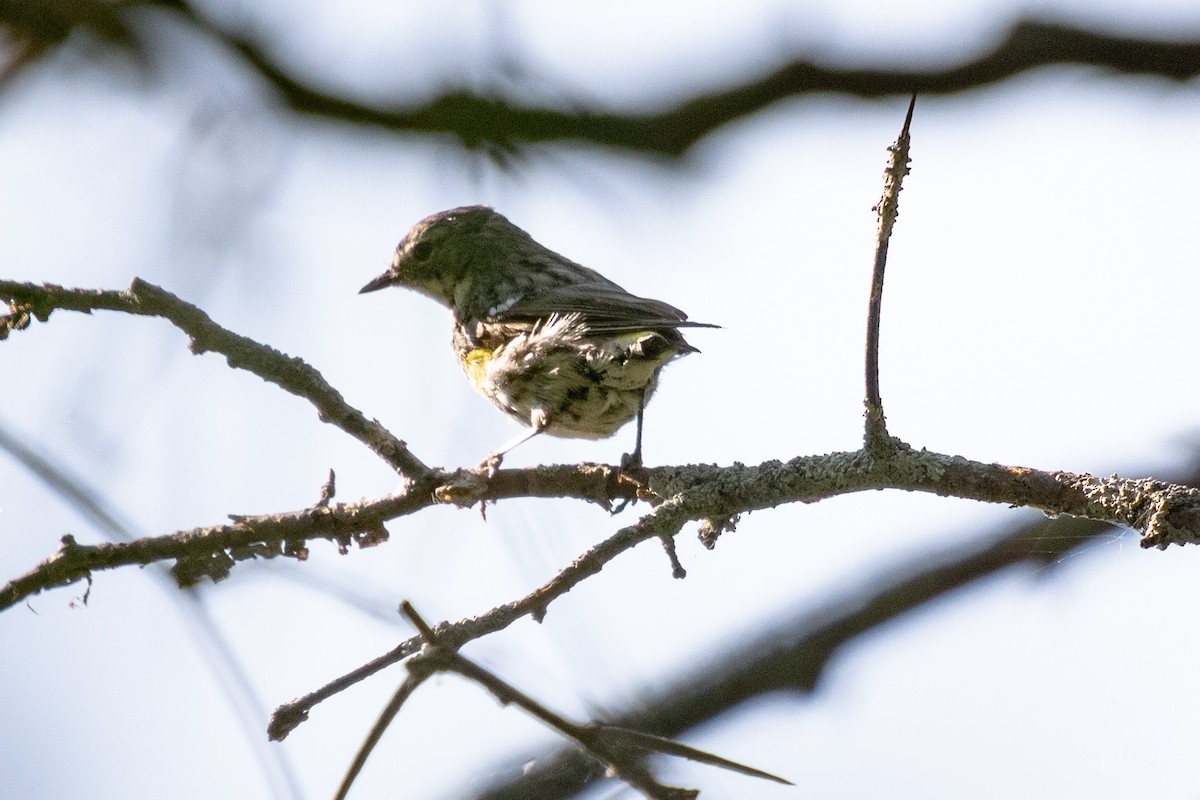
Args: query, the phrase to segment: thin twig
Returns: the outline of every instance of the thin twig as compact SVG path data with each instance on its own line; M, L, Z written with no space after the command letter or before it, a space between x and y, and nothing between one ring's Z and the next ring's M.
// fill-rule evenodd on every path
M452 623L442 623L436 631L442 644L457 646L503 629L527 615L538 621L543 619L549 605L588 577L597 573L616 556L642 542L669 532L677 532L687 520L679 514L679 501L669 501L660 505L633 525L623 528L576 559L545 584L517 601L498 606L479 616ZM308 718L309 711L322 701L417 652L425 640L420 636L413 636L389 651L312 693L282 705L275 711L268 726L268 736L274 740L282 740L299 724Z
M406 701L425 680L435 672L422 672L411 669L405 679L386 705L354 758L334 796L334 800L344 800L357 777L361 772L369 756Z
M898 214L898 201L904 177L908 174L910 136L909 132L917 97L913 93L901 131L895 143L888 148L890 156L884 175L884 187L881 199L874 208L878 216L877 235L868 313L865 369L866 399L864 447L872 453L889 442L879 385L879 349L880 323L884 276L891 233Z
M407 479L416 480L430 475L433 471L408 450L407 446L374 420L369 420L358 410L348 404L317 370L303 361L223 328L197 307L154 285L135 278L126 291L69 289L49 284L41 285L0 279L0 298L8 302L14 311L7 319L23 323L31 315L44 322L55 309L89 313L94 310L110 310L139 315L162 317L190 336L190 350L196 354L212 351L223 354L231 367L246 370L310 402L316 409L321 420L334 425L362 442ZM0 331L5 328L5 319L0 317Z
M442 637L422 619L408 601L403 601L401 611L417 628L425 644L423 651L407 663L409 673L425 678L439 671L455 672L485 688L503 705L515 705L553 729L570 738L607 766L613 775L622 779L654 800L682 800L697 796L697 790L666 786L654 779L640 763L640 755L632 755L628 748L611 747L608 739L602 735L602 729L596 726L578 724L562 716L487 670L458 654L456 645L443 642Z
M417 627L424 648L407 663L409 675L388 704L357 754L335 799L342 800L367 758L402 705L420 683L438 671L454 672L481 685L503 705L515 705L576 743L607 766L610 772L655 800L676 800L697 796L696 790L667 786L657 781L641 763L648 753L659 753L676 756L791 786L787 780L763 771L672 740L638 731L600 723L580 724L566 718L459 653L455 643L449 643L419 615L408 601L403 602L400 610Z

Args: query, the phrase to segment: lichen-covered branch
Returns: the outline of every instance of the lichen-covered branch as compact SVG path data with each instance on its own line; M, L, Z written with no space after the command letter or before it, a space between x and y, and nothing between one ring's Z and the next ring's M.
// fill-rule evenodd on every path
M468 505L520 497L580 498L603 505L615 500L640 498L655 503L652 528L643 523L623 529L576 561L548 584L511 608L520 612L495 628L501 617L492 618L479 629L481 636L527 614L539 619L549 603L622 552L650 537L675 535L688 521L734 519L741 513L797 502L812 502L847 493L891 488L1039 509L1049 514L1078 516L1139 531L1144 548L1200 542L1200 491L1148 478L1134 479L1045 471L976 462L960 457L914 450L899 443L887 453L845 452L744 466L695 465L646 469L640 485L623 475L617 467L600 465L563 465L501 471L490 478L485 471L432 472L389 497L363 503L320 506L284 514L240 518L228 525L201 528L128 542L81 545L67 538L60 550L29 572L0 587L0 610L41 591L81 580L100 570L174 560L173 572L184 586L206 576L219 581L239 559L280 556L305 557L309 540L334 540L344 551L352 542L367 546L387 538L383 523L437 504Z
M683 495L683 510L689 519L720 518L792 502L812 502L840 494L867 490L900 489L1038 509L1050 515L1072 515L1139 531L1143 548L1200 542L1200 491L1150 478L1131 479L1052 471L977 462L962 457L915 450L897 441L894 449L879 454L860 451L797 458L787 462L769 462L756 466L659 468L651 471L650 488L657 496Z

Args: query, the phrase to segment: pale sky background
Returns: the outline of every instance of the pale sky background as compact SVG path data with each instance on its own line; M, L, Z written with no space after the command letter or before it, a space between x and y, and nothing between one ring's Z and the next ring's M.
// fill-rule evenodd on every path
M647 463L745 463L860 446L864 323L880 175L906 103L821 96L783 103L701 142L684 168L567 144L543 149L507 173L443 140L393 137L286 117L253 82L181 38L164 81L139 81L118 66L102 71L69 47L0 94L0 276L86 287L124 288L135 274L198 304L222 325L311 362L356 406L383 421L429 464L472 465L519 429L472 392L451 356L445 311L415 294L355 292L383 269L403 231L427 213L467 203L490 203L549 247L722 329L688 335L703 352L671 365L647 414ZM1180 474L1200 443L1195 341L1200 259L1195 246L1200 110L1195 87L1077 68L1040 71L970 95L921 99L883 305L882 388L891 431L915 446L999 463L1127 476ZM194 621L149 569L98 573L87 608L71 607L84 586L51 592L0 615L0 786L17 798L270 796L266 749L288 762L299 798L328 798L403 670L397 667L323 704L283 745L262 743L267 712L382 653L410 634L393 610L406 598L430 621L470 616L521 596L644 509L613 518L576 502L510 501L479 513L439 508L391 524L388 544L343 556L316 542L309 562L244 563L199 596L264 706L246 732L205 656ZM662 774L715 798L1197 797L1200 696L1189 686L1200 652L1194 632L1200 550L1142 551L1129 531L1038 574L1007 572L855 642L838 657L817 696L768 698L687 736L685 741L792 779L795 789L674 762ZM444 85L495 86L548 101L582 96L627 109L730 82L798 54L855 64L940 64L985 47L1022 11L1123 31L1197 38L1200 10L1194 3L828 3L464 3L450 16L445 4L212 2L206 8L229 25L254 24L304 73L371 98L419 99ZM313 504L329 467L337 470L340 501L384 495L398 486L392 471L298 400L212 356L191 357L183 336L161 320L59 313L0 344L0 423L91 484L136 532L151 535ZM552 607L543 626L524 621L465 652L579 720L630 704L664 679L795 610L863 584L894 562L1029 519L1032 512L888 491L754 513L708 553L688 529L677 541L689 578L676 582L656 542L639 546ZM351 797L456 797L520 763L551 735L454 677L421 689L380 743ZM0 574L11 579L51 553L64 532L93 543L102 537L7 455L0 455ZM632 427L607 442L540 439L513 452L506 465L617 459L632 446ZM528 80L494 74L503 58L519 58ZM349 587L366 606L337 600L317 582ZM595 796L634 796L612 783Z

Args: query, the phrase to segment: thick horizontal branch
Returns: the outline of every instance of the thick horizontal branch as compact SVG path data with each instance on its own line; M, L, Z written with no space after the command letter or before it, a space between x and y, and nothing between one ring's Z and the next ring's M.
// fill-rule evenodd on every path
M654 495L665 497L681 496L681 510L691 519L725 518L748 511L772 507L790 502L812 502L839 494L893 488L1039 509L1051 515L1073 515L1140 531L1143 548L1200 542L1200 491L1151 479L1098 478L1093 475L1046 471L977 462L961 457L914 450L898 442L891 453L852 452L797 458L787 462L767 462L758 466L660 468L650 471L649 488Z
M891 453L846 452L757 465L660 467L644 470L637 482L614 467L602 465L564 465L500 471L493 476L480 471L430 472L393 495L373 502L316 507L286 514L239 518L230 525L201 528L128 542L85 546L67 540L59 551L31 571L0 588L0 610L41 591L87 578L95 571L174 559L176 578L186 586L205 576L222 579L237 560L284 555L305 557L305 541L331 539L344 549L352 542L371 545L387 537L383 523L440 503L462 506L520 497L578 498L605 505L614 500L646 499L656 504L654 515L671 514L670 536L689 520L728 521L740 514L794 502L813 502L846 493L893 488L1039 509L1051 515L1072 515L1140 531L1144 548L1200 542L1200 491L1151 479L1098 478L1092 475L1043 471L970 461L961 457L915 451L900 445ZM628 527L572 565L572 576L588 569L594 572L626 549L665 531L641 528L634 536ZM578 581L557 579L512 608L521 612L504 620L500 628L523 614L542 615L548 604ZM483 625L480 633L492 631L495 620Z

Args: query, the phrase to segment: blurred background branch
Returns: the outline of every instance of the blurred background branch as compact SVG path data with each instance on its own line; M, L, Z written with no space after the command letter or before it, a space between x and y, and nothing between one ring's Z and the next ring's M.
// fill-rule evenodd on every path
M364 103L351 90L330 88L299 76L263 30L247 37L225 29L184 0L0 0L0 22L17 46L0 74L7 78L45 58L73 35L133 57L152 76L168 52L156 44L160 26L174 19L193 33L219 43L274 89L282 104L298 115L391 132L451 136L467 149L484 151L501 159L540 143L574 141L608 149L679 159L706 136L785 100L813 94L836 93L862 98L951 94L981 89L1033 70L1051 66L1084 65L1126 75L1150 75L1181 82L1200 74L1200 42L1114 35L1038 19L1016 20L986 53L959 56L958 63L940 68L883 68L860 65L843 67L799 57L746 78L740 83L682 97L648 113L614 111L607 102L585 102L577 98L552 107L525 102L505 94L448 87L420 104ZM399 76L398 86L410 91L410 78ZM147 9L167 12L166 16L146 16Z

